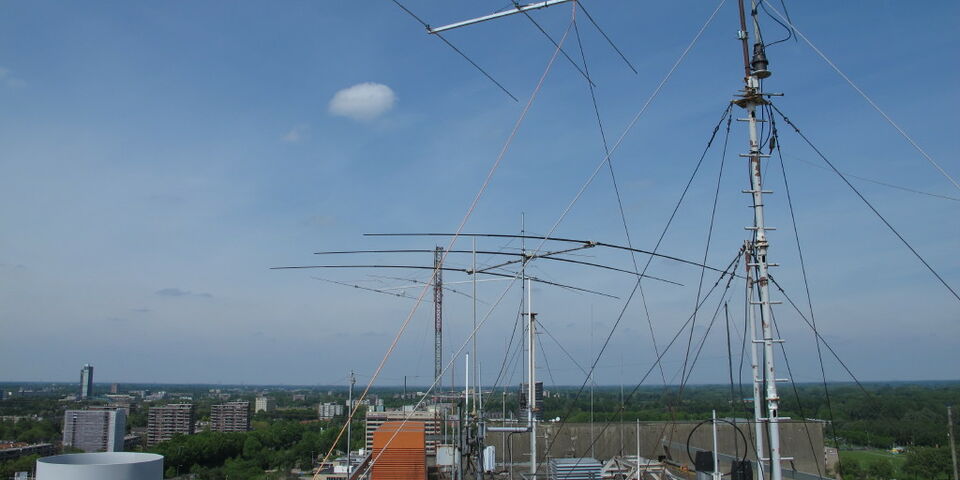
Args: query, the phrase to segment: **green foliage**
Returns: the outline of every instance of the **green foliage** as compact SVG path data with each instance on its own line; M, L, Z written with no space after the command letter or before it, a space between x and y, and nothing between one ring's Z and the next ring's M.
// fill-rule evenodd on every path
M10 420L0 421L0 439L7 440L12 440L29 443L48 442L58 440L61 435L59 425L52 420L48 419L41 420L23 419L16 422Z
M847 461L843 461L840 469L842 475L845 480L861 480L865 479L865 472L858 460L849 460Z
M11 461L0 463L0 478L4 479L13 477L14 473L23 471L34 472L36 460L41 457L38 455L28 455Z
M906 457L906 462L903 467L903 472L910 478L929 480L937 480L949 478L952 467L951 456L948 447L942 447L938 448L915 448L907 452Z
M867 471L868 478L875 480L889 480L894 478L894 468L891 462L883 459L878 459L868 464Z
M307 424L289 421L281 421L269 425L262 429L241 433L204 432L187 436L178 436L171 440L155 446L151 451L165 456L166 476L171 478L177 471L184 473L188 472L197 474L200 479L264 479L264 471L270 469L285 471L295 467L310 468L313 458L326 452L332 444L340 425L327 425L316 422Z

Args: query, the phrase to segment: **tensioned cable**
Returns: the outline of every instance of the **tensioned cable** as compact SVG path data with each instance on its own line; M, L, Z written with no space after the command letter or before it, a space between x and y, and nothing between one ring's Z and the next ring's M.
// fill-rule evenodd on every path
M872 400L874 399L855 375L832 347L813 324L807 319L803 312L799 307L786 292L773 276L768 273L768 277L773 284L804 321L813 331L823 344L834 357L865 395Z
M545 351L543 344L542 339L535 335L536 340L540 347L540 350L543 357L548 374L553 385L557 385L557 384L553 375L552 370L549 363L548 356Z
M556 47L560 50L561 53L569 62L587 81L591 86L595 85L592 79L587 72L584 71L560 46L554 39L527 11L520 9L518 3L514 2L515 5L520 12L529 19L532 24ZM576 9L576 1L573 8Z
M727 0L721 0L715 9L701 27L693 39L683 51L679 57L645 102L641 108L628 124L620 136L588 178L554 224L544 237L551 236L596 176L612 154L619 148L626 136L639 120L673 74L699 40L703 33L718 13ZM533 252L538 252L547 239L543 239Z
M800 415L804 422L804 429L808 440L809 446L811 450L812 458L817 459L818 455L806 420L807 419L792 370L786 351L784 342L779 342L780 348L783 356L789 379L795 398ZM771 322L778 338L783 338L780 333L778 325L775 316L771 309ZM822 472L820 468L819 461L815 461L817 469L818 476L823 477ZM838 454L838 466L841 465ZM840 469L842 472L842 465Z
M510 351L512 350L514 341L522 315L523 303L521 299L511 335L504 353L504 358L493 386L494 390L498 386L502 376L506 372L508 361L510 357Z
M846 172L841 172L848 177L891 188L898 189L904 191L928 196L942 199L960 202L960 198L934 193L919 190L872 179L865 177L856 175ZM812 166L819 169L831 171L829 168L803 159L795 156L794 159Z
M707 339L719 315L720 309L726 300L724 298L729 290L731 282L736 277L731 277L717 306L709 324L701 339L696 353L690 365L690 369L686 373L686 377L681 379L680 390L680 397L682 397L682 393L689 381L698 360L705 345Z
M626 397L625 402L629 402L638 391L645 381L653 371L657 364L675 343L680 336L692 320L693 315L690 315L687 319L680 327L661 353L650 366L642 377L639 383L631 390L630 394ZM735 278L734 270L739 262L740 252L736 256L721 273L717 280L709 290L698 308L702 306L710 297L723 280L725 276L730 275ZM570 408L562 418L556 432L550 440L545 451L549 452L563 429L575 403L582 393L586 383L585 381L581 386ZM611 422L608 420L603 427L597 436L592 439L591 445L587 447L587 451L594 446L598 438L602 436L604 432L609 426ZM591 374L596 366L596 360L590 370Z
M801 31L774 7L770 4L769 8L778 16L793 28L794 32L801 38L838 74L855 90L892 126L933 166L960 191L960 183L951 176L906 132L886 113L830 59Z
M719 171L717 178L715 192L710 216L707 236L704 249L703 259L702 263L706 263L709 253L715 221L716 212L722 179L724 164L730 133L732 120L732 116L727 117L726 131L721 156ZM688 338L687 348L681 378L686 377L687 360L689 357L691 345L697 320L696 311L695 311ZM701 268L695 305L699 303L699 297L702 291L702 286L705 273L705 268ZM682 396L683 388L682 384L678 394Z
M468 56L439 33L433 33L447 45L466 60L512 99L516 102L520 102L517 98L499 82L495 79L485 70L481 67ZM397 0L390 0L405 12L426 28L430 28L428 24Z
M790 119L775 105L771 104L772 107L795 131L817 154L855 193L870 209L900 240L923 264L950 292L960 302L960 296L945 280L919 253L885 218L864 196L826 157Z
M520 125L541 87L546 76L560 51L559 47L554 53L540 81L523 110L521 115L486 179L451 241L447 250L451 249L466 222L482 195L492 176L510 145ZM716 8L681 55L658 85L640 110L629 123L623 133L611 149L611 154L616 150L628 133L647 109L651 103L700 38L707 27L712 21L726 0L721 0ZM595 177L610 155L606 155L572 200L567 206L546 236L547 237L553 233ZM410 315L401 327L401 333L408 323L413 313L419 305L428 289L424 288L416 305ZM387 355L391 353L399 339L399 335L388 350ZM562 45L569 31L569 26L558 45ZM545 237L535 251L539 250L547 240ZM365 390L363 396L367 393L372 383ZM387 357L378 368L378 373ZM324 459L327 460L333 448ZM338 435L335 444L340 440ZM630 303L628 298L625 306ZM351 414L351 419L356 409Z
M622 52L615 44L612 40L604 31L589 13L581 1L577 1L577 5L583 12L591 23L607 41L620 57L635 74L639 74L636 69Z
M654 252L661 242L666 232L673 220L681 204L709 149L720 127L725 119L730 113L731 105L727 104L722 116L713 130L705 148L699 159L695 169L687 183L681 196L668 221L667 225L662 233ZM636 282L630 294L626 300L619 314L596 357L589 371L589 374L577 394L575 401L579 398L582 393L584 385L588 382L614 334L633 298L638 290L640 282ZM558 435L562 429L563 424L562 422L560 428L554 438ZM651 260L648 260L647 267L649 266ZM658 359L662 357L662 355L658 355Z
M609 148L604 127L599 109L594 86L588 83L588 88L592 103L608 166L621 220L623 227L627 244L630 249L631 259L637 276L638 287L648 326L655 354L659 354L659 348L648 307L644 290L641 282L640 271L633 245L617 180L610 156ZM588 65L577 23L574 23L574 29L585 71L589 74ZM665 388L667 384L664 370L661 364L660 372ZM593 21L584 8L584 13ZM574 5L583 7L578 2Z
M776 149L780 163L784 186L794 233L805 291L812 327L816 329L816 322L808 276L798 230L795 212L781 148L781 144L777 135L775 117L771 115L771 126L776 143ZM835 444L839 446L829 390L826 378L821 346L819 338L815 335L815 340L821 374L821 378L828 410L832 434ZM840 468L842 474L842 464Z
M560 349L574 364L580 371L586 375L588 375L587 371L582 367L579 363L563 346L549 331L545 326L541 324L539 328L550 337L557 345Z
M512 130L473 200L443 254L440 265L446 260L447 251L451 250L460 234L486 190L524 120L533 102L536 98L558 55L560 49L556 49L553 53L545 68L543 73L516 121ZM324 462L328 461L330 456L359 407L359 403L367 394L398 343L401 336L405 330L429 289L429 285L424 285L415 304L406 318L402 323L400 328L377 368L374 375L362 393L344 425L341 429L324 458ZM566 38L569 31L569 27L561 39L561 45ZM507 288L511 287L515 280L515 278ZM504 289L504 296L508 290Z
M557 228L588 187L612 154L619 148L628 133L639 120L670 78L698 41L701 36L720 10L726 0L721 0L715 9L698 31L693 39L644 103L640 110L628 124L624 131L607 154L599 163L587 180L582 186L538 245L533 251L538 252ZM607 344L620 322L636 291L636 286L625 302L618 319L607 338ZM597 364L596 360L590 370L591 374ZM731 108L728 104L725 116ZM601 351L597 358L597 362L603 352ZM582 393L582 385L577 397ZM562 430L562 422L557 434ZM553 55L555 57L559 50Z
M724 302L724 310L726 337L726 342L728 362L728 367L730 387L731 418L733 423L734 429L736 429L736 402L737 400L735 390L735 386L733 374L733 358L731 338L730 320L729 315L728 304ZM735 440L734 445L735 454L734 457L739 459L739 449Z
M424 402L438 385L446 373L454 364L457 360L460 354L471 342L470 338L483 326L512 288L519 276L519 273L503 291L483 318L477 324L467 338L452 355L450 359L441 371L441 375L435 379L409 413L404 418L401 422L401 427L407 423L413 414ZM400 430L399 428L387 441L384 448L370 461L367 467L370 470L396 436ZM339 436L334 443L339 442ZM374 380L378 372L375 372ZM351 413L351 418L355 411Z

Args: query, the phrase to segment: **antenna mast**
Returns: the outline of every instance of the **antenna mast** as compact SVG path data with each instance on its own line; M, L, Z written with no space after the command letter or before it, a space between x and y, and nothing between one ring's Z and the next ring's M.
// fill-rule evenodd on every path
M435 314L435 385L441 385L442 365L442 299L443 295L442 276L443 247L437 246L434 251L434 265L433 294Z
M747 30L744 0L739 0L740 28L738 36L742 43L745 74L745 86L740 97L733 102L747 111L747 118L738 120L747 122L749 131L749 153L739 155L748 159L751 188L743 192L751 194L754 217L753 227L746 227L753 232L752 240L748 242L748 250L753 261L748 267L754 268L755 279L747 279L748 283L755 281L759 299L748 298L751 311L756 304L759 308L762 339L752 340L763 345L763 375L754 379L756 392L761 381L765 384L766 416L755 421L765 423L770 455L765 460L769 461L770 480L782 480L782 474L779 426L779 398L775 368L775 357L774 344L784 341L774 337L772 312L769 288L768 268L776 265L767 263L768 244L766 230L773 230L764 223L763 195L772 192L763 190L761 158L770 158L762 153L757 128L758 119L756 113L757 107L769 104L761 88L761 81L772 74L766 69L768 65L757 18L757 0L751 0L751 14L755 40L751 60L748 45L749 35Z

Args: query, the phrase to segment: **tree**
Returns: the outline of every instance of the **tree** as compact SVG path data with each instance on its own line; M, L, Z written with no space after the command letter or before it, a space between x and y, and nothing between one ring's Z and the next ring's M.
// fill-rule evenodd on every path
M863 469L861 466L860 462L854 459L850 459L842 462L840 469L843 480L863 480L865 476Z
M874 480L890 480L894 474L894 469L892 464L887 460L881 459L868 463L867 470L868 477Z
M947 447L935 448L925 448L919 447L908 450L906 461L903 467L903 472L917 479L930 480L946 479L951 469L951 460L949 451Z

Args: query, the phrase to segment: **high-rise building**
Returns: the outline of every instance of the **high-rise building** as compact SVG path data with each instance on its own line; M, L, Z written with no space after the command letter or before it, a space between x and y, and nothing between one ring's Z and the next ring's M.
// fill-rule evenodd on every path
M329 420L344 415L344 405L339 403L323 403L318 406L318 418L322 420Z
M249 402L245 401L237 401L223 404L213 405L211 408L211 430L219 432L244 432L249 430Z
M71 446L89 452L118 452L123 451L126 413L121 409L115 410L67 410L64 417L63 438L63 446Z
M275 402L273 398L269 397L262 396L256 398L255 403L255 413L258 413L262 411L267 412L273 410L275 407Z
M92 396L93 392L93 373L94 367L89 364L85 364L81 369L80 392L80 399L86 399Z
M194 405L189 403L180 404L170 404L162 406L151 407L148 413L147 446L152 446L164 441L170 440L176 434L194 434Z
M110 392L112 394L118 394L119 392L119 387L117 383L113 383L112 385L111 383Z

